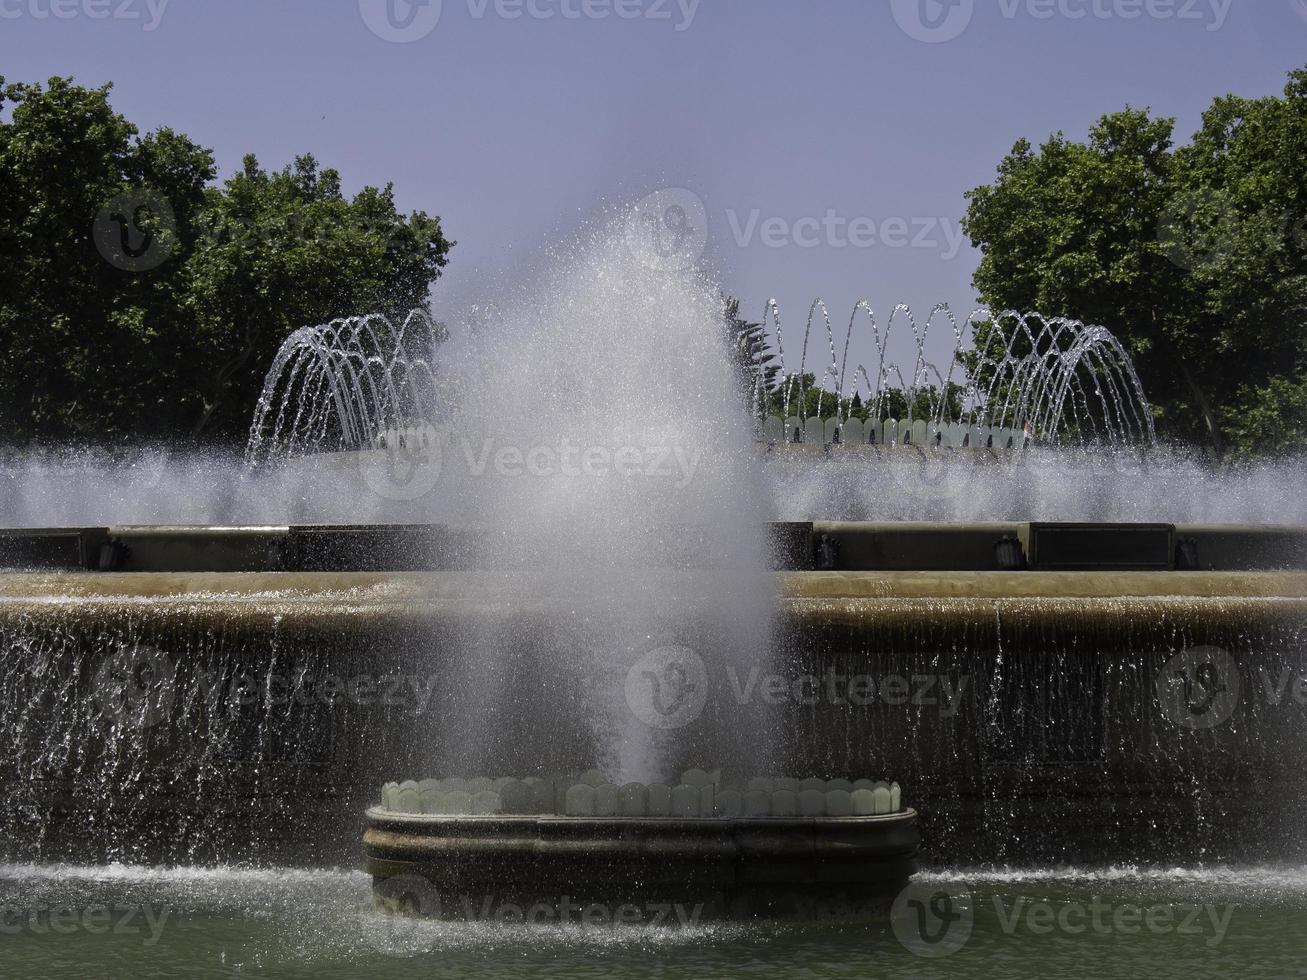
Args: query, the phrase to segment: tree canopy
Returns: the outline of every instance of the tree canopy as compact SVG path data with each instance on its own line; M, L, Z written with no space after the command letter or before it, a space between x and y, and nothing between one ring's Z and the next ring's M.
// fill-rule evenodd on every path
M1102 117L1082 144L1054 134L1037 151L1023 138L1000 164L995 182L971 191L964 228L983 256L974 280L982 300L994 310L1013 308L1081 319L1110 327L1134 358L1164 437L1207 445L1218 455L1250 456L1307 449L1307 169L1307 71L1292 72L1283 98L1219 97L1204 115L1202 128L1187 146L1174 147L1174 119L1153 118L1148 111L1130 108ZM980 344L998 343L1001 338L981 333Z
M220 186L212 152L167 127L145 135L110 106L110 85L90 90L58 77L41 86L0 82L0 152L0 197L6 218L0 229L0 431L5 441L144 438L240 440L249 423L265 372L283 339L297 327L353 313L427 308L429 286L439 277L453 243L444 238L439 217L397 212L392 187L366 187L351 199L343 194L339 174L306 155L280 171L266 171L249 155L240 171Z

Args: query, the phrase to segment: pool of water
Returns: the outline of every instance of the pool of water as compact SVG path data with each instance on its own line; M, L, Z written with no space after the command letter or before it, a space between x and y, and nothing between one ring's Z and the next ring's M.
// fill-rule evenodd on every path
M874 923L797 926L709 924L681 914L687 924L650 926L576 921L526 924L496 920L516 912L499 908L468 923L418 922L373 911L368 877L356 872L327 871L38 866L0 866L0 977L44 977L405 977L669 977L997 977L1266 977L1307 976L1307 869L986 871L923 875L898 904L898 915Z

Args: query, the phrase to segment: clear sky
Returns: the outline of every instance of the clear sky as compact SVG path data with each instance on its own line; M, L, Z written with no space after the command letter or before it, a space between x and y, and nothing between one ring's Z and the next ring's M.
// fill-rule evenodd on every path
M1279 94L1289 70L1307 65L1307 0L445 0L415 7L401 0L0 0L0 72L14 82L67 74L86 84L115 83L115 107L146 129L168 124L215 150L224 177L248 151L277 168L306 150L341 172L348 191L393 180L401 207L439 214L458 245L434 296L437 311L471 301L482 276L499 276L606 200L636 199L661 188L685 188L704 202L709 228L708 259L755 317L774 295L794 330L817 295L845 322L858 298L869 298L882 316L900 300L924 314L937 301L969 312L976 255L958 240L965 190L990 179L999 159L1021 135L1038 141L1056 129L1081 138L1098 115L1132 104L1175 116L1186 139L1213 96Z

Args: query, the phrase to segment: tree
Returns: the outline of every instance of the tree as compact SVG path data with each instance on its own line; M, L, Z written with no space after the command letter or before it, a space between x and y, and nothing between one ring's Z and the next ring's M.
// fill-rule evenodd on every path
M127 186L150 186L171 201L178 234L187 235L202 204L204 184L214 176L212 155L167 129L139 139L136 128L109 108L108 87L88 91L56 78L48 86L4 85L0 78L0 110L12 103L12 121L0 124L0 191L5 219L0 238L0 422L6 439L112 432L139 425L147 435L165 428L178 379L179 352L187 337L180 315L184 290L175 266L158 275L133 275L111 265L98 251L92 231L98 213Z
M880 392L879 400L873 397L869 402L856 390L851 398L820 386L814 373L806 372L800 377L796 375L771 388L767 403L769 415L785 418L792 417L829 419L837 416L882 422L887 419L955 422L971 420L963 405L964 387L950 382L943 391L935 385L923 386L916 391L909 408L908 394L899 388L889 387Z
M0 195L6 220L0 232L0 423L6 440L165 438L243 439L266 370L281 340L296 327L351 313L423 306L453 244L443 237L438 217L397 214L391 189L366 188L350 201L342 195L338 175L304 156L291 168L269 175L248 157L242 172L218 188L212 152L167 128L144 136L109 105L110 86L89 90L57 77L42 85L8 85L0 77L0 112L10 109L10 120L0 119Z
M203 216L206 226L185 266L195 327L193 388L200 400L192 432L197 436L208 430L231 435L244 434L268 366L285 336L301 325L323 323L338 315L427 308L429 287L446 264L451 243L444 239L439 220L420 212L404 217L396 211L392 187L363 189L351 202L342 195L337 172L320 170L313 156L298 157L293 167L271 174L260 169L254 156L246 156L243 169L220 190L209 189Z
M1196 384L1214 390L1210 423L1240 456L1283 447L1297 452L1307 446L1307 415L1303 373L1307 366L1307 167L1307 69L1292 72L1284 98L1242 99L1230 96L1215 100L1192 143L1176 152L1177 194L1163 223L1175 229L1162 237L1171 257L1187 268L1197 337L1185 354L1195 365Z
M1205 115L1203 127L1188 147L1173 148L1174 121L1131 108L1102 118L1082 144L1055 134L1037 152L1023 139L1000 164L996 182L971 191L964 227L983 256L974 280L984 302L995 309L1037 310L1049 316L1070 316L1111 327L1132 355L1157 416L1159 432L1172 439L1205 443L1217 454L1253 455L1270 448L1302 449L1307 445L1306 392L1294 393L1307 358L1307 194L1301 159L1307 148L1307 70L1293 73L1283 99L1219 98ZM978 347L1007 341L993 328L978 333Z
M723 298L726 339L735 372L737 388L752 410L756 401L759 408L767 404L768 395L776 388L776 376L780 369L771 350L763 325L745 320L739 313L740 300L727 296Z

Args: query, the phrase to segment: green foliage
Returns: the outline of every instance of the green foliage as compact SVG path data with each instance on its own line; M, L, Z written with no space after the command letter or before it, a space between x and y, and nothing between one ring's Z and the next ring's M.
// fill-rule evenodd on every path
M281 172L265 172L248 156L241 172L219 187L212 152L167 128L141 137L136 127L110 108L108 86L89 90L57 77L43 86L0 84L0 111L9 110L9 120L0 119L0 195L6 217L0 232L0 428L6 441L46 439L196 438L239 441L249 423L265 372L284 337L297 327L344 314L423 307L453 245L443 237L438 218L397 213L391 188L366 188L351 200L342 194L338 175L306 155Z
M428 289L446 263L451 243L444 240L438 220L420 212L404 217L395 208L392 189L365 188L351 201L342 195L336 171L320 170L312 156L298 158L293 167L271 174L260 169L254 157L247 156L242 170L220 190L209 189L202 218L206 225L185 265L195 329L193 350L208 366L209 381L201 386L203 406L195 432L210 428L239 434L247 426L267 367L285 336L299 326L324 322L336 315L426 308Z
M730 297L723 297L726 342L736 377L736 386L745 402L752 408L756 402L765 403L769 393L774 390L779 367L771 350L763 325L745 320L739 313L740 300Z
M970 191L965 229L984 255L974 280L983 300L994 309L1023 309L1099 322L1113 329L1134 358L1163 435L1246 456L1282 449L1301 450L1304 444L1299 377L1307 365L1307 134L1307 69L1292 74L1284 97L1249 100L1228 96L1214 101L1191 145L1173 148L1174 121L1130 108L1102 118L1082 144L1054 135L1037 152L1023 139L1001 163L995 183ZM978 332L978 348L1003 342L998 329Z
M802 378L794 377L771 389L768 400L768 414L776 416L829 419L838 415L864 420L906 419L941 420L947 422L966 421L962 400L965 388L956 384L948 384L946 403L941 406L941 390L935 386L923 387L915 393L910 412L906 393L893 387L881 393L879 407L864 400L859 392L846 404L836 392L818 386L815 373L805 373Z
M828 419L837 415L840 397L834 392L818 386L816 374L806 373L801 377L792 377L773 387L768 396L768 414L780 417L792 417ZM850 409L849 414L865 419L867 415L867 410L859 398L856 410Z
M136 128L110 109L107 89L85 90L54 78L48 86L0 85L0 110L11 104L12 121L0 124L0 194L5 204L0 240L0 428L6 439L48 434L100 434L142 420L153 429L176 384L180 347L176 316L183 290L176 276L129 276L105 262L92 240L92 223L103 206L132 181L147 181L171 199L180 224L185 227L202 204L203 186L214 174L210 153L166 130L138 140Z

